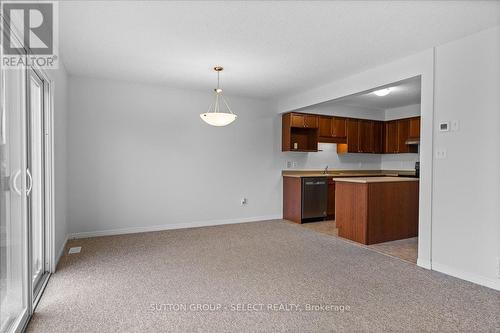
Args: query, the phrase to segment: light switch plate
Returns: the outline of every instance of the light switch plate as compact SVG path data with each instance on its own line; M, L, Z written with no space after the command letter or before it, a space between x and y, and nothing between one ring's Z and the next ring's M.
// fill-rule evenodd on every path
M81 248L80 246L78 247L72 247L70 248L68 253L71 254L79 253L81 252Z
M446 149L440 149L436 151L436 159L446 159L447 157L447 153Z
M460 127L459 121L457 120L453 120L451 123L451 131L459 131Z

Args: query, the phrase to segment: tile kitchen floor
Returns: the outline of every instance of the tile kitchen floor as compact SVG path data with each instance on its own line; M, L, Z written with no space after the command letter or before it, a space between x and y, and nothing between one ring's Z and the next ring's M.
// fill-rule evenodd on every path
M417 260L418 242L418 236L417 237L411 238L370 245L366 246L358 243L354 243L381 253L395 257L416 264ZM338 230L333 219L328 221L312 222L300 224L304 227L314 231L330 235L338 238Z

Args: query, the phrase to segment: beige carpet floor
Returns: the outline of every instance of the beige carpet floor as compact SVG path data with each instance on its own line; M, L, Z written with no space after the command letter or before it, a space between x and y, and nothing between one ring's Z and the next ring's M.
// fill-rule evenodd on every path
M231 332L270 331L315 332L337 331L352 332L500 332L500 292L418 267L414 265L284 221L264 221L251 223L95 238L71 241L68 246L83 246L80 254L64 255L55 274L51 278L28 328L28 332Z

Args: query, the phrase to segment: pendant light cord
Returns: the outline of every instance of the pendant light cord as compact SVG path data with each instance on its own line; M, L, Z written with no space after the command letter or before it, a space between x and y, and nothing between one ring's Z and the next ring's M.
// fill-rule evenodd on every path
M211 112L213 106L213 113L217 113L221 112L219 111L221 104L221 100L224 105L225 105L229 112L229 113L234 114L225 99L222 92L223 91L219 92L218 91L220 88L220 71L217 71L217 88L215 92L215 100L209 107L208 112Z

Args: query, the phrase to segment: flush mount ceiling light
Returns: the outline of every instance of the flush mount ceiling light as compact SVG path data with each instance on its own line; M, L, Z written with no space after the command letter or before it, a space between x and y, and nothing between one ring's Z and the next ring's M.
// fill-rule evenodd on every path
M383 89L382 89L372 92L376 95L380 97L382 97L387 95L394 89L391 87Z
M223 71L223 67L218 66L213 68L217 73L217 87L214 91L214 102L209 106L208 112L200 114L201 119L210 125L215 126L224 126L228 125L234 121L238 117L231 110L228 104L223 96L223 91L220 87L220 72ZM220 112L225 107L228 112Z

